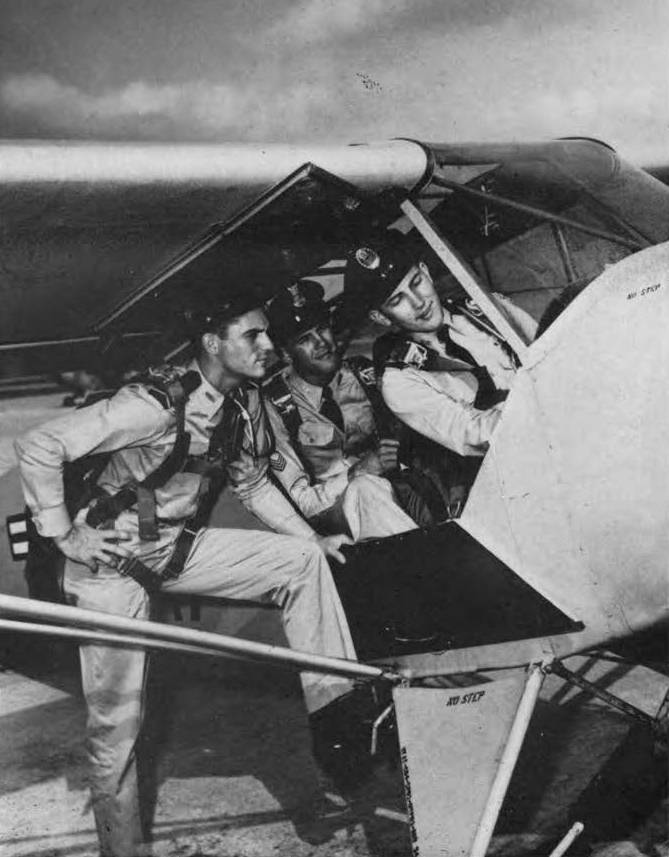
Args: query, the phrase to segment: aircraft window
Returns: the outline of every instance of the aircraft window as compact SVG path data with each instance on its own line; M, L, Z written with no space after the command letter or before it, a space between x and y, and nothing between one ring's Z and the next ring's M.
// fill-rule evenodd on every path
M476 175L465 186L443 176L449 172L446 167L437 170L432 184L420 197L433 205L441 193L447 193L429 215L437 230L476 273L484 291L506 294L538 323L552 301L568 288L570 294L576 294L607 267L646 245L644 238L607 207L547 163L530 162L512 163L478 168ZM462 284L448 271L443 269L439 279L442 293L459 293Z

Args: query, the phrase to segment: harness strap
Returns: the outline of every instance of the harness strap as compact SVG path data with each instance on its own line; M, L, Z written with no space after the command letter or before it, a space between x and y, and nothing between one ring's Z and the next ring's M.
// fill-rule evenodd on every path
M403 427L387 406L378 387L376 373L373 363L369 359L362 356L351 357L347 362L351 370L360 384L371 406L378 438L400 439L403 432Z
M196 512L186 522L176 541L170 560L161 575L162 579L173 579L179 577L184 568L198 532L207 524L218 499L227 482L226 465L236 458L243 440L243 424L246 417L246 411L240 394L238 398L226 398L221 419L211 435L208 451L203 459L192 458L187 460L186 465L191 471L203 474L203 489Z
M159 537L156 509L155 490L165 484L173 475L181 470L186 459L190 443L190 433L185 430L185 407L188 396L198 385L200 381L198 373L191 371L169 384L163 395L170 397L164 400L158 395L154 396L165 406L174 405L176 420L176 435L174 444L170 452L157 468L138 484L125 486L114 495L102 494L93 504L87 515L86 521L90 526L97 527L108 521L113 521L124 511L137 504L138 510L139 536L141 541L157 541ZM149 393L164 393L151 387Z
M279 372L265 384L263 388L280 416L288 433L293 446L299 449L299 429L302 423L302 419L290 389L282 373Z
M117 566L117 570L120 575L130 577L142 586L150 595L158 592L161 586L162 581L161 576L154 572L140 560L134 556L125 560Z

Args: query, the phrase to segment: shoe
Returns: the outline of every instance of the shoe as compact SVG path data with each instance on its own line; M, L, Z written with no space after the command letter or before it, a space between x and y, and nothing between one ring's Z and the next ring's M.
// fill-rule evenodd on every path
M291 818L298 838L311 845L322 845L332 840L337 831L341 830L350 825L352 818L350 807L346 804L341 805L333 803L328 797L324 796L316 801L310 806L301 808Z
M372 727L379 710L370 689L365 687L339 697L329 704L310 715L309 721L312 734L313 755L321 770L330 778L337 789L344 792L357 788L371 775L372 769L371 745Z

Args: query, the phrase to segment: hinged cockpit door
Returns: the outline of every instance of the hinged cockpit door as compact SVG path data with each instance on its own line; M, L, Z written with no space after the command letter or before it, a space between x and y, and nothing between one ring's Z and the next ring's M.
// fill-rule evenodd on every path
M386 227L397 215L397 208L368 195L346 182L311 164L306 164L224 222L213 225L205 234L98 322L96 330L107 335L123 335L149 327L164 331L161 342L164 354L170 352L184 333L179 329L183 311L195 303L219 303L227 297L252 289L261 303L269 298L281 287L315 270L328 261L345 255L359 231Z

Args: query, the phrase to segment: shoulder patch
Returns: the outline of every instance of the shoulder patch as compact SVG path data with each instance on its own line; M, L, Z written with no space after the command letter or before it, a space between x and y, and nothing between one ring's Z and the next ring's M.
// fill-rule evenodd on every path
M374 347L374 357L377 376L381 376L385 368L393 367L402 369L408 367L430 371L433 367L438 356L434 350L409 339L404 338L395 334L390 334L379 338Z
M415 342L411 341L406 343L406 349L403 354L398 353L396 357L399 361L415 368L423 368L428 360L428 350L423 346Z
M199 373L193 370L188 370L184 367L167 365L156 367L150 367L142 374L133 380L132 384L141 384L151 396L166 410L183 404L188 397L201 383L201 379Z
M166 391L157 387L145 385L147 391L166 411L170 408L172 404L170 397Z
M359 355L351 358L346 361L350 368L362 383L368 386L374 386L376 383L376 372L372 361L363 355Z
M284 470L287 463L285 458L280 452L276 451L270 455L269 459L270 465L272 469L280 472Z

